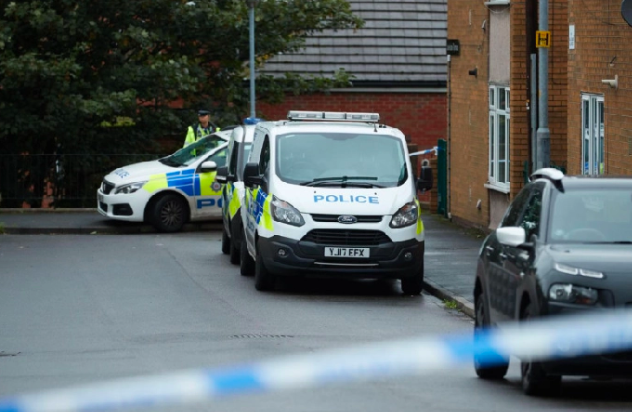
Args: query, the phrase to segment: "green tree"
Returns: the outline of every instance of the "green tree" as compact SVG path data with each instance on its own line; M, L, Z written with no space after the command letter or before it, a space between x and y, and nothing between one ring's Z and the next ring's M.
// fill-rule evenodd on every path
M78 167L92 166L89 173L99 176L113 167L108 154L125 153L157 153L159 137L178 135L178 140L183 139L185 127L192 121L191 112L170 108L169 103L182 98L188 108L203 105L214 108L221 124L235 124L248 114L248 83L249 31L248 8L245 0L81 0L46 0L16 1L0 0L0 157L0 162L8 163L8 155L25 154L85 154L75 160ZM299 50L308 36L325 29L359 28L363 22L353 15L347 0L261 0L256 11L256 61L259 66L274 55ZM52 156L36 168L31 164L16 165L14 175L0 168L0 189L4 199L26 197L29 191L40 194L45 180L54 181L59 191L69 185L72 174L67 156L63 167ZM258 97L280 102L285 92L304 93L349 83L350 75L340 71L309 79L291 75L278 79L262 76L257 81ZM122 118L130 124L125 127L111 127L121 123ZM25 194L7 193L21 190Z

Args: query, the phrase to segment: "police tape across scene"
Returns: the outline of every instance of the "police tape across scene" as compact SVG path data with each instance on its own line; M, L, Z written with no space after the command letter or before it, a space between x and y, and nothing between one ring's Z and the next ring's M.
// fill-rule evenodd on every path
M360 381L405 375L422 374L438 370L470 365L474 356L483 363L490 366L514 356L540 361L594 354L610 353L632 349L632 310L620 310L596 315L556 317L478 333L437 337L428 337L366 345L305 355L295 355L254 364L214 369L198 369L163 375L122 379L114 381L0 399L0 412L113 411L133 408L177 405L210 400L231 395L268 392L321 386L333 383Z

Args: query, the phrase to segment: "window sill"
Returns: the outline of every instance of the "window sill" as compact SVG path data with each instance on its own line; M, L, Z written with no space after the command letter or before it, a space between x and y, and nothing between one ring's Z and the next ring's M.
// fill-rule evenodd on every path
M486 6L491 6L504 5L508 5L510 4L510 0L492 0L484 2L485 7Z
M497 184L491 183L486 183L485 182L484 187L488 189L497 191L505 194L509 194L510 192L510 186L508 185L504 185L502 186Z

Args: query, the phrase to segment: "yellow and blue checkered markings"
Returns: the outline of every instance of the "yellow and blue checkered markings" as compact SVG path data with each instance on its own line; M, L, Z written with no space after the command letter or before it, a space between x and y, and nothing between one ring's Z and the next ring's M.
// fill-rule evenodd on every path
M233 192L232 195L229 205L229 212L231 219L234 217L241 206L241 202L239 196L237 195Z
M163 188L173 188L179 190L188 196L220 196L221 192L221 185L215 181L215 172L210 173L196 174L194 169L188 169L180 171L172 172L162 174L152 175L147 183L142 188L151 193ZM215 199L198 199L197 206L198 209L211 206L216 206L221 207L222 203L221 198L216 201Z
M252 193L252 200L249 204L249 208L248 212L254 219L257 226L261 226L268 230L273 230L273 225L270 210L270 203L272 199L272 195L265 193L260 187Z

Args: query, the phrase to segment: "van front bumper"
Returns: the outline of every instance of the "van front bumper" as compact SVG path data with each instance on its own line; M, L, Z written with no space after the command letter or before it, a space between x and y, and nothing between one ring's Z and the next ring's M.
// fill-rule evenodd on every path
M284 276L308 276L365 279L400 279L416 276L423 267L424 251L424 242L413 239L400 242L389 242L371 246L337 245L324 245L302 240L297 240L279 236L268 238L259 237L258 244L260 255L266 268L274 274ZM369 248L369 258L325 257L325 247L346 247Z

